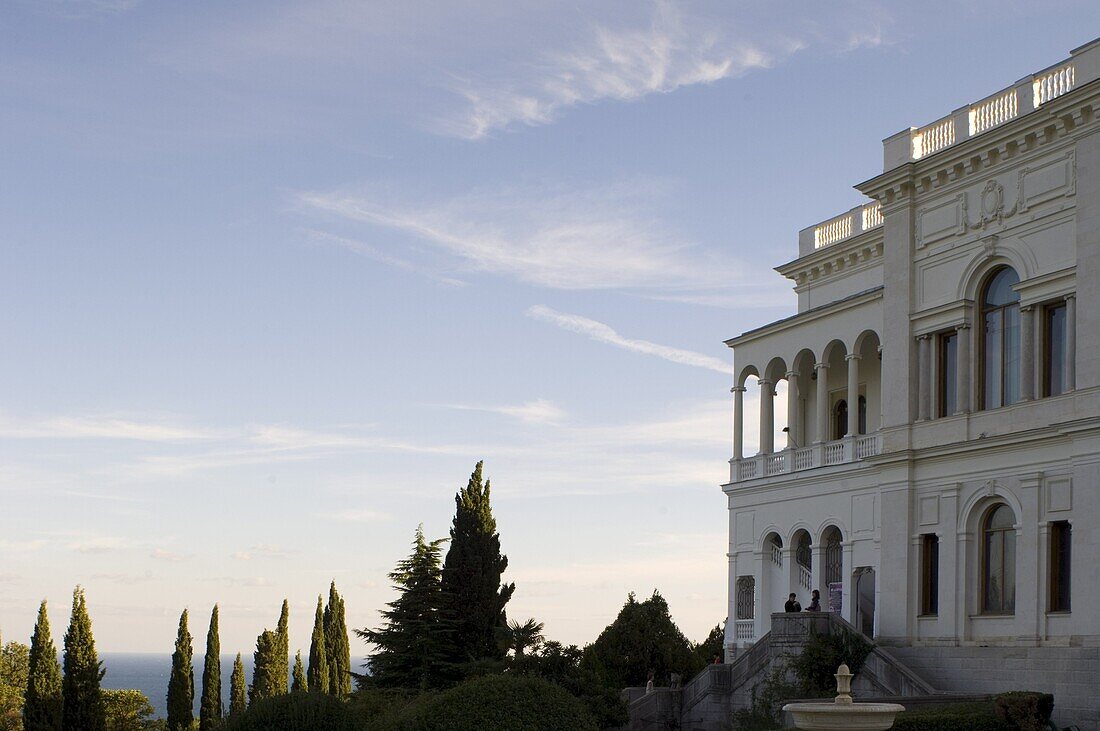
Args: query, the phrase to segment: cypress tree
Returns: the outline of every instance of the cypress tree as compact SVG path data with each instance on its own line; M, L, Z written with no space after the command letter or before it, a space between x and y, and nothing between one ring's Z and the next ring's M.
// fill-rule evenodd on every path
M97 657L90 619L83 589L77 585L74 591L70 623L64 639L64 675L62 685L62 731L105 731L105 719L100 687L104 672Z
M245 673L240 653L238 652L235 659L231 675L229 719L234 719L243 714L247 707L246 684Z
M448 649L451 662L459 664L485 659L502 660L507 650L498 640L501 630L507 627L505 607L515 589L515 584L502 584L501 578L508 565L507 557L500 553L500 540L490 502L490 482L482 480L483 461L478 461L466 487L455 495L456 510L450 532L451 541L442 570L442 605L444 616L451 627L452 633Z
M308 691L308 683L302 661L300 649L296 655L293 670L293 675L292 692L304 692Z
M313 629L309 656L308 687L311 692L329 693L330 673L327 660L326 643L324 631L323 609L322 598L318 596L315 618L315 623Z
M256 649L254 656L254 666L252 683L249 692L249 704L254 703L259 700L275 697L280 694L277 676L280 669L280 664L278 660L279 640L277 634L269 630L265 630L258 636Z
M443 642L445 630L439 608L441 592L441 545L446 539L426 541L421 527L416 530L412 553L400 562L389 576L399 595L382 614L385 624L379 629L355 630L358 636L375 646L376 652L368 658L371 681L382 687L428 690L445 684L449 676L446 652Z
M288 690L289 662L289 611L288 602L285 598L282 604L280 616L275 633L278 641L276 652L276 663L273 671L276 684L276 691L280 694L287 694Z
M194 686L192 638L188 629L188 612L186 608L181 614L175 648L172 658L172 666L167 695L167 727L169 731L190 731L193 721Z
M62 685L61 670L57 657L57 649L52 639L47 610L47 602L42 600L30 644L28 681L23 710L23 727L25 731L60 731L62 722Z
M351 674L350 651L345 614L344 601L337 591L334 580L330 585L329 603L325 608L323 616L324 631L326 643L326 652L330 676L329 693L335 695L343 695L351 692Z
M202 681L202 693L200 705L200 731L210 731L219 725L222 717L222 709L219 624L219 609L216 603L212 611L207 638Z

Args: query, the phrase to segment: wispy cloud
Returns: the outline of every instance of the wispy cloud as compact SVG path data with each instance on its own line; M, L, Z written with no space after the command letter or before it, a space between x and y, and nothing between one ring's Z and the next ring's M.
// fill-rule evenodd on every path
M392 255L373 245L364 241L315 230L307 229L305 232L308 238L315 243L336 245L385 265L424 276L432 280L451 286L461 287L468 285L465 281L444 275L400 257Z
M716 358L700 353L659 344L644 340L627 338L621 335L608 325L579 315L560 312L543 305L535 305L526 311L530 317L588 337L593 340L628 350L658 357L675 363L708 369L727 374L731 373L732 366Z
M316 517L324 519L346 522L361 523L371 523L384 522L392 520L392 516L387 513L369 509L348 508L333 512L321 513Z
M565 412L547 399L538 399L516 405L499 405L495 406L464 404L450 404L446 407L459 410L478 411L499 414L515 418L528 423L558 423L565 417Z
M247 561L260 558L275 559L284 559L289 557L290 553L277 545L269 544L256 544L245 550L234 552L230 557L236 560Z
M157 547L151 552L150 557L156 560L171 562L183 562L188 556Z
M655 211L668 204L670 184L652 179L636 179L600 185L542 186L517 185L479 191L427 204L395 199L392 193L371 188L349 191L300 193L296 199L307 212L321 213L399 233L450 257L457 269L508 276L536 286L566 290L633 289L666 292L733 286L749 278L737 276L745 269L712 254L691 240L670 230Z
M604 101L632 101L655 93L668 93L684 87L709 84L768 67L815 42L823 41L844 51L882 43L881 27L863 22L837 37L816 35L791 23L785 29L750 15L746 8L733 5L727 18L692 15L671 1L659 0L651 5L652 15L643 23L593 23L584 37L565 50L548 50L507 77L458 78L451 88L466 101L463 109L436 122L436 132L475 140L515 125L535 126L554 122L567 108Z
M157 442L182 441L208 439L218 436L217 432L172 424L162 419L137 420L126 417L108 414L94 415L70 415L20 421L0 416L0 437L36 439L110 439Z
M127 545L127 541L121 537L111 536L92 536L73 541L69 544L69 548L74 551L87 554L98 554L105 553L119 549Z

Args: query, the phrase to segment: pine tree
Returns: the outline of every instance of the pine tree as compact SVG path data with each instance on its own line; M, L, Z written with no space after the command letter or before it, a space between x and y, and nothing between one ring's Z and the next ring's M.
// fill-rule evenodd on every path
M277 634L269 630L265 630L258 636L254 660L253 678L249 693L249 704L254 703L258 700L275 697L280 694L277 675L280 669L280 664L278 660L279 640Z
M56 647L52 639L47 610L47 603L44 599L40 605L38 616L32 636L29 657L29 673L23 712L23 727L25 731L60 731L62 722L62 685L61 670L57 657Z
M308 691L308 683L302 661L300 649L296 654L295 661L293 668L293 681L291 689L292 692L304 692Z
M202 693L200 705L200 731L210 731L219 725L222 717L222 700L219 625L219 607L215 604L212 611L207 638L202 681Z
M289 612L288 601L284 599L275 634L278 641L276 663L274 670L277 692L285 695L288 691L289 661Z
M83 589L78 586L74 591L70 623L64 639L64 675L62 685L62 731L105 731L105 719L100 687L104 672L97 657L90 619Z
M330 585L329 601L324 611L323 620L326 645L326 652L330 678L329 693L335 695L343 695L351 692L351 674L350 651L345 614L344 599L338 594L334 580Z
M190 731L193 721L194 686L192 638L188 628L188 612L186 608L181 614L175 648L172 658L172 666L167 695L167 727L169 731Z
M445 539L426 542L421 525L416 531L412 553L400 562L389 576L399 594L398 598L387 605L389 609L382 612L384 626L379 629L356 630L357 635L376 647L376 652L368 658L372 681L380 686L423 690L438 687L444 683L449 674L443 639L445 631L439 608L441 596L441 546Z
M455 495L456 510L450 533L451 540L442 571L442 584L444 617L452 626L452 634L448 649L452 663L459 664L486 659L503 660L506 650L498 638L507 626L505 607L515 589L514 584L501 584L501 578L508 565L507 557L500 554L500 540L490 503L490 483L482 479L483 462L479 461L466 486Z
M233 666L231 678L229 718L234 719L243 714L247 707L246 682L245 673L240 653L237 653Z
M317 606L315 616L315 623L313 629L309 657L308 684L309 690L314 692L329 693L330 677L327 656L324 629L322 596L318 596Z

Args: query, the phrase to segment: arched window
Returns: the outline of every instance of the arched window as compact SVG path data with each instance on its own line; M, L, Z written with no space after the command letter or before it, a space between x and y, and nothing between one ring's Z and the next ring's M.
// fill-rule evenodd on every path
M824 579L827 589L829 584L842 583L843 569L843 558L842 537L840 531L834 526L830 526L823 534L825 548L824 565Z
M1019 282L1019 277L1011 268L1003 267L995 272L985 286L981 302L984 337L982 343L982 404L984 409L991 409L1015 403L1019 398L1020 364L1020 320L1019 295L1012 287Z
M1016 555L1016 532L1014 527L1015 517L1011 509L1004 503L990 509L986 515L982 524L982 611L988 613L999 613L1010 614L1014 612Z
M838 401L834 409L834 429L835 439L840 439L847 435L848 419L848 408L846 400L843 399Z

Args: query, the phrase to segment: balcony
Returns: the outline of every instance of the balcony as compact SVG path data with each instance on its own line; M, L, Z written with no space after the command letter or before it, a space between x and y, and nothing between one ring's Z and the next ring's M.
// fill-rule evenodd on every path
M857 462L882 453L882 436L877 434L848 437L803 448L791 449L730 461L731 468L730 483L736 483L799 472L820 467L832 466Z

